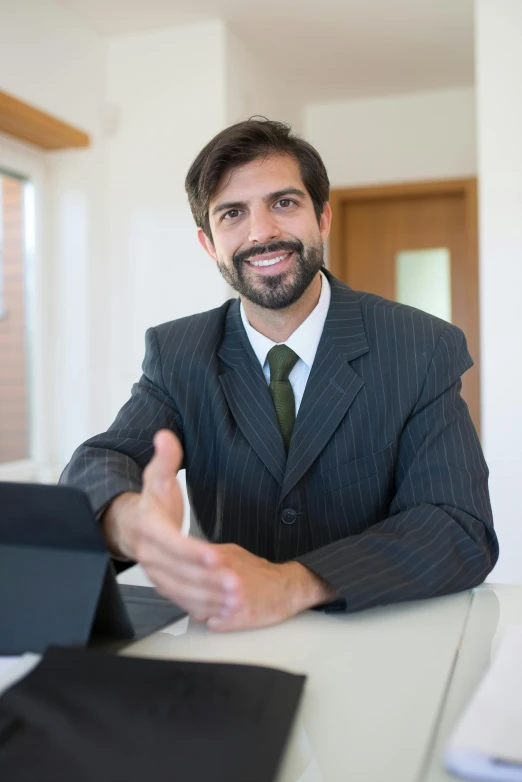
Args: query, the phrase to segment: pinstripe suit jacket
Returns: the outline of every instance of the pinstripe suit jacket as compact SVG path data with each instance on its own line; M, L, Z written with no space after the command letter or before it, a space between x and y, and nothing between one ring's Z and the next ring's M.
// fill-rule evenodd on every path
M76 451L60 480L85 490L98 513L118 494L127 490L141 490L142 471L153 454L152 437L159 428L172 429L182 441L191 512L191 532L215 542L233 542L274 562L296 559L332 584L341 596L340 609L353 610L389 602L443 594L480 584L499 557L487 487L488 470L468 410L460 395L461 374L473 365L461 330L424 313L366 293L355 292L327 273L332 293L330 309L297 418L287 459L267 383L241 322L238 298L219 308L148 329L142 377L107 432L91 438Z

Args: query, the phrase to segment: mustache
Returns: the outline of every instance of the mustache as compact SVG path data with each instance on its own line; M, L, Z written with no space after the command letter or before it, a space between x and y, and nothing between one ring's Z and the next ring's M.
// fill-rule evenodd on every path
M247 261L263 255L275 252L295 252L301 255L304 250L304 246L302 242L298 240L286 241L274 242L261 245L256 245L255 247L237 251L233 256L233 261L236 267Z

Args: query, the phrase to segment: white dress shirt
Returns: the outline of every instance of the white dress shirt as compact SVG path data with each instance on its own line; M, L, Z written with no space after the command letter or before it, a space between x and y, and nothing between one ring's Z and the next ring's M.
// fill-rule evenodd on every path
M321 283L321 291L318 303L312 312L284 343L277 343L258 332L250 325L241 301L240 310L243 324L252 347L262 367L267 383L270 384L270 370L267 358L268 351L277 344L285 344L295 352L299 357L289 376L295 399L295 409L297 415L323 330L330 303L331 295L330 285L324 274L320 271Z

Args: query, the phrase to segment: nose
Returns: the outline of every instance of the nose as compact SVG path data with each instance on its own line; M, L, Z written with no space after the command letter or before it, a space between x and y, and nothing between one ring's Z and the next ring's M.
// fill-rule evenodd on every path
M276 217L269 209L264 207L251 211L249 229L249 242L256 243L265 244L280 237L280 231Z

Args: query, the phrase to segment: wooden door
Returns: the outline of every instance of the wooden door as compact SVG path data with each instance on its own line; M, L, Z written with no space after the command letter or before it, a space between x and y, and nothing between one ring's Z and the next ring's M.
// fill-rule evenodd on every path
M451 293L447 318L464 331L475 366L463 376L463 392L476 428L480 431L478 288L476 195L476 180L455 181L333 191L331 200L333 216L330 250L330 268L333 274L356 290L371 292L393 300L400 300L397 282L399 271L398 264L408 252L417 251L410 259L427 258L427 254L419 251L437 250L449 258L449 287Z

